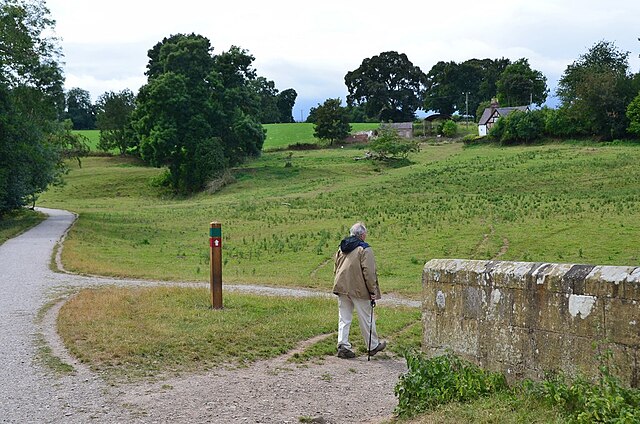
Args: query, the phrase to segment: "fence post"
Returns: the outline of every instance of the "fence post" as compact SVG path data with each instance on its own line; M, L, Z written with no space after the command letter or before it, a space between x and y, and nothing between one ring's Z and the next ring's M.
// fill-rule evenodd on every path
M223 309L222 292L222 254L221 250L222 246L221 223L217 222L210 222L210 281L211 299L212 309Z

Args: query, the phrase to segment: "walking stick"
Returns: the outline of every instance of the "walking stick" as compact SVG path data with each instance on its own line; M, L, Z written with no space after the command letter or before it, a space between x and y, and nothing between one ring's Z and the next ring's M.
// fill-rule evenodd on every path
M371 309L370 326L370 330L368 346L368 359L366 360L370 361L371 343L372 334L373 318L373 310L376 305L375 300L371 299Z

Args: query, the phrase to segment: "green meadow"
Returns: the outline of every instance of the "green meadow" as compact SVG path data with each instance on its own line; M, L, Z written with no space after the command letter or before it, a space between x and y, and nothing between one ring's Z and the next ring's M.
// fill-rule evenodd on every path
M251 283L330 290L333 271L331 257L352 223L360 219L368 225L370 241L378 262L382 291L416 299L420 297L422 267L431 258L463 258L629 265L639 264L640 204L640 146L632 143L602 144L577 142L534 146L500 147L493 145L466 147L459 143L424 145L408 166L396 167L373 161L353 160L364 153L359 147L293 152L291 167L285 167L288 152L272 151L233 170L235 182L213 194L203 193L187 198L177 198L152 183L162 170L143 166L135 160L117 157L92 157L84 159L82 168L73 167L65 186L53 188L41 197L39 206L65 208L79 213L80 218L68 236L62 256L66 268L76 272L152 279L207 282L208 278L208 228L211 221L222 222L224 278L227 283Z
M318 144L318 140L313 136L314 128L314 124L308 123L288 123L284 124L266 124L262 126L267 130L267 136L262 150L266 151L284 149L290 145L298 143L305 144ZM87 137L90 149L94 152L98 150L97 147L100 136L99 130L76 130L74 132ZM379 127L378 123L352 123L352 132L371 130Z
M97 148L100 138L100 130L74 130L73 132L82 136L86 137L88 145L91 151L94 152L98 150Z

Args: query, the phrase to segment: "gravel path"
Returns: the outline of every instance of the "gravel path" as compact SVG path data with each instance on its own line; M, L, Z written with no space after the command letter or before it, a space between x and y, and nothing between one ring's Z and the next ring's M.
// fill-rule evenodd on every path
M153 382L142 382L110 386L69 355L56 333L55 320L63 301L50 308L41 320L36 314L49 300L69 293L69 288L103 285L170 285L203 286L196 283L176 283L123 280L52 272L48 267L54 247L74 221L75 215L61 210L39 209L49 215L48 219L36 227L0 246L0 422L7 423L115 423L213 422L220 423L296 423L302 417L320 417L329 423L371 423L383 421L390 416L396 404L393 389L399 375L407 369L403 360L396 358L375 358L370 362L361 357L351 360L328 358L318 364L294 365L286 361L291 352L284 356L238 369L219 369L205 374L184 376ZM289 296L332 296L328 293L297 289L225 285L225 290ZM72 375L58 375L38 360L43 347L51 349L55 356L76 369ZM389 297L382 304L402 304L418 307L418 302Z

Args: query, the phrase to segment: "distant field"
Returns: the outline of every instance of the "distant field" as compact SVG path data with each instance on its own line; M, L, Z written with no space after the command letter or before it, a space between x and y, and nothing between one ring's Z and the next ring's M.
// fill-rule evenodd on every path
M314 131L313 124L307 123L292 123L290 124L267 124L263 126L267 129L267 136L263 148L264 151L285 148L292 144L299 143L318 143L318 139L314 138L313 133ZM99 140L99 130L77 130L75 132L83 135L88 138L91 151L98 151L97 147ZM362 123L352 123L352 132L368 130L377 128L380 124Z
M98 151L97 146L99 142L100 137L100 133L99 130L75 130L74 132L84 136L88 139L89 146L91 151Z
M285 124L267 124L263 126L267 129L267 137L263 149L265 151L287 147L292 144L299 143L318 143L318 139L313 136L314 130L314 124L308 123L289 123ZM380 124L374 123L352 123L352 132L368 130L378 128Z
M395 169L376 162L352 160L362 152L354 148L294 152L291 168L284 168L286 152L269 152L233 171L237 182L212 195L202 194L188 198L176 198L149 184L162 170L140 166L135 161L119 158L86 158L81 169L73 168L65 186L54 188L42 196L38 205L71 209L81 215L65 244L62 260L70 270L88 273L156 279L206 281L208 277L208 223L214 219L223 222L224 281L307 287L329 290L332 280L331 256L353 221L364 220L370 228L369 238L378 260L381 284L384 290L419 299L422 267L430 258L469 258L602 264L635 265L640 264L640 145L625 144L566 144L503 148L491 145L463 148L461 144L426 146L414 157L414 165Z

